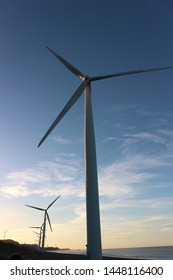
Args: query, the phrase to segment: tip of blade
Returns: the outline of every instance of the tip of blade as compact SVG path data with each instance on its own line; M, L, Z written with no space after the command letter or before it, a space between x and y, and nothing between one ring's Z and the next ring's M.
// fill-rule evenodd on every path
M45 49L46 47L49 51L51 49L46 45L45 44Z
M41 143L39 143L37 147L38 149L40 147Z
M40 147L44 140L42 139L39 143L37 147L38 149Z

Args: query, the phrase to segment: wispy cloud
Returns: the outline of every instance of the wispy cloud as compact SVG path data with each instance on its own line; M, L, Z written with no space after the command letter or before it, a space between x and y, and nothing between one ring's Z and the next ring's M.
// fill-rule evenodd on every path
M153 171L153 170L164 166L168 163L163 161L163 158L159 157L146 156L139 154L135 156L129 156L122 159L121 161L113 163L103 167L100 167L99 172L99 182L101 194L102 195L119 197L120 196L128 197L135 196L138 192L142 192L140 187L147 183L149 184L149 179L157 178L158 174Z
M166 139L153 133L147 132L138 132L133 134L131 133L124 133L123 137L124 143L125 144L134 144L138 142L142 143L146 142L150 142L160 144L164 144L166 143Z
M101 208L103 212L111 209L115 211L115 209L121 209L129 211L132 211L132 208L136 213L136 211L142 213L144 209L146 214L147 213L153 213L158 210L161 214L161 211L172 208L172 197L146 198L138 197L138 198L130 196L122 197L118 197L113 196L115 197L111 197L111 200L105 200L105 201L101 203Z
M108 136L106 137L100 142L104 143L108 143L116 140L116 137L112 136Z
M9 196L14 197L24 197L29 195L30 193L30 192L29 188L21 184L22 185L18 185L14 183L15 184L11 184L11 182L7 182L9 183L5 183L5 184L0 186L0 191L1 195Z
M136 105L132 104L127 103L129 104L127 104L124 103L120 104L113 104L109 106L110 107L106 109L110 112L116 113L120 113L124 114L130 111L135 109L136 107Z
M168 143L168 141L172 141L171 142L172 145L173 135L173 130L164 129L160 129L159 132L163 137L166 137Z
M79 197L85 197L84 178L84 169L83 162L74 155L69 156L61 154L52 161L42 161L32 168L28 168L7 174L0 186L0 193L3 195L16 196L25 196L33 194L39 194L43 196L48 196L56 194L59 192L64 195L75 195ZM148 156L141 154L134 155L128 155L124 157L119 161L113 162L103 166L100 166L98 170L100 191L101 196L116 196L126 197L135 196L140 190L139 186L143 185L149 182L149 180L158 177L157 169L166 166L170 166L171 163L168 162L166 158L159 156Z
M81 195L81 190L80 185L84 185L82 180L83 176L83 170L81 170L81 164L79 159L72 157L66 157L62 155L52 161L44 161L40 162L32 168L28 168L9 173L4 180L4 181L0 186L0 193L3 195L20 197L21 196L25 196L33 194L39 194L43 196L48 196L56 194L60 191L64 195L70 194L72 195L78 193L78 195Z
M61 137L60 135L56 136L55 135L51 137L52 141L59 144L71 144L71 140L66 138Z
M138 109L137 108L136 112L141 115L148 117L156 118L160 118L169 119L173 117L173 115L172 111L167 110L165 111L155 111L151 110L148 108L142 108L142 107Z
M165 139L159 136L152 133L146 132L141 132L134 134L132 137L136 138L142 141L148 141L156 143L163 144L165 143Z

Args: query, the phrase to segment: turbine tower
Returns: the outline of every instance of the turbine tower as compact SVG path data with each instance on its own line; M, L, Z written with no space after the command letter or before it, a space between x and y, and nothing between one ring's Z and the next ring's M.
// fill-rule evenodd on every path
M42 244L41 248L43 252L44 250L45 237L46 231L46 221L48 220L51 231L52 231L52 228L48 212L47 212L48 210L55 202L60 196L59 196L45 209L29 205L25 205L25 206L36 209L37 210L44 211L44 219L43 223L42 236Z
M98 188L97 162L96 157L96 149L94 128L92 108L91 97L91 82L110 78L117 77L134 74L156 71L162 70L169 69L173 68L173 67L156 68L150 69L129 71L111 74L109 75L89 77L90 76L85 75L75 67L68 62L62 57L55 52L50 48L46 47L59 61L65 65L65 67L82 80L82 82L78 88L69 100L55 120L45 134L39 143L38 147L42 144L47 137L64 116L70 109L82 94L84 92L85 96L84 107L84 159L85 165L86 187L86 206L87 228L87 253L89 259L102 259L101 235L100 222L99 197Z

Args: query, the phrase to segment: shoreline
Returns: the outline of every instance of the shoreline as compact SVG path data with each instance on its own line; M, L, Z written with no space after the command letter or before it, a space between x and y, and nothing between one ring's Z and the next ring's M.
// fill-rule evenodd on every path
M38 250L36 245L22 244L19 243L12 240L0 240L0 260L87 260L88 258L89 257L85 254L81 254L57 252L52 252L44 251L46 252L41 252ZM111 257L103 256L103 260L132 260L132 258L125 258Z

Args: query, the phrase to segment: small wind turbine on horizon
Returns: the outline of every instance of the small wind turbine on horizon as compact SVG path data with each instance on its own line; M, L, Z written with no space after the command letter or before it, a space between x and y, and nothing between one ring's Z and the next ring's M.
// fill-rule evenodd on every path
M8 231L8 229L4 231L4 235L3 238L5 241L7 231Z
M56 201L60 196L60 195L50 204L49 205L46 209L42 208L29 205L25 205L25 206L36 209L37 210L44 211L44 219L43 223L42 238L42 243L41 248L43 252L44 250L45 239L46 229L46 222L48 219L49 226L52 232L52 228L48 212L48 210Z
M100 226L99 194L98 189L97 161L96 156L96 150L95 137L93 117L91 97L91 82L110 78L117 77L134 74L163 70L172 69L173 67L152 68L152 69L139 70L129 71L100 76L90 77L84 74L51 49L52 48L46 47L62 64L75 75L79 77L83 81L69 100L55 120L45 134L39 143L38 148L44 141L55 127L56 126L84 92L85 96L84 105L84 159L85 165L86 187L86 207L87 229L87 252L89 259L102 259L101 231Z

